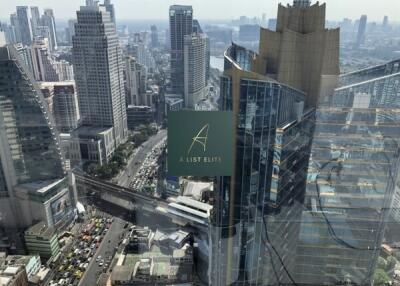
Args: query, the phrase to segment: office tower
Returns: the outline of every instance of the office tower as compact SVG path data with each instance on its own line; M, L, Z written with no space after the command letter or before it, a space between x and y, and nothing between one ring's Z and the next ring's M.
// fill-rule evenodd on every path
M28 12L28 7L26 6L17 6L16 9L16 13L18 22L18 26L21 39L21 43L25 45L30 45L32 42L32 34L30 22Z
M33 68L33 72L34 76L37 81L59 81L60 79L55 66L55 62L51 56L49 47L49 43L47 38L43 38L37 37L31 48Z
M65 175L63 157L59 145L59 140L54 121L43 96L39 88L18 52L12 46L0 47L0 84L1 88L0 105L0 177L0 207L3 219L0 223L5 227L28 227L35 221L42 220L52 226L58 226L56 219L63 212L57 212L56 206L61 197L69 202L68 206L74 208L73 192ZM62 217L66 223L72 217ZM65 210L70 214L71 209L67 208Z
M5 40L7 44L16 44L17 42L15 36L15 31L14 27L5 23L2 23L0 29L4 32Z
M260 55L265 62L260 67L262 72L279 81L305 92L307 97L305 103L307 107L316 107L320 97L323 98L332 93L336 86L339 73L339 29L330 30L325 28L325 21L326 5L317 3L310 6L309 1L294 1L293 6L285 6L279 5L276 31L272 31L267 29L262 28L260 35Z
M41 22L40 14L39 9L37 6L32 6L34 7L30 7L31 13L31 22L32 32L33 36L37 36L36 32L37 28L37 27L42 25Z
M202 34L193 33L184 37L184 104L186 108L194 109L196 103L203 99L205 94L206 80L206 73L207 43L206 37Z
M221 80L221 110L233 111L235 124L234 135L235 150L234 156L235 167L233 177L219 177L215 217L211 231L212 247L211 285L275 285L292 283L290 274L293 270L293 258L300 226L297 219L301 214L301 207L304 196L308 162L310 152L315 110L312 108L304 109L306 94L296 89L277 81L258 71L263 59L255 53L233 44L225 53L225 70Z
M154 25L152 25L151 28L151 44L153 48L159 46L158 33L157 27Z
M50 36L49 39L49 44L52 51L56 49L57 49L57 34L55 22L54 14L52 9L46 9L45 8L44 13L42 16L42 23L43 25L48 27L49 29Z
M389 25L389 20L388 16L384 16L383 22L382 25L383 29L387 29Z
M21 43L21 36L19 26L18 18L16 13L12 13L14 14L10 14L10 24L12 28L11 29L13 33L13 37L14 41L13 43Z
M399 161L400 130L398 126L399 122L400 100L399 96L400 60L341 76L339 86L329 100L321 104L317 111L316 130L314 135L305 202L305 208L302 215L301 234L298 245L296 271L297 282L301 284L338 285L345 282L349 285L372 285L372 278L380 251L386 222L394 195L396 185Z
M106 7L106 11L110 13L111 20L114 24L116 28L116 22L114 6L115 5L111 4L111 0L104 0L104 6Z
M109 13L105 7L96 2L89 6L82 6L77 13L77 22L75 26L75 36L73 36L73 55L74 73L78 97L82 128L79 128L76 134L77 143L81 137L83 141L92 136L99 139L98 134L102 134L97 148L97 161L102 164L110 158L118 145L126 140L127 134L127 126L123 72L124 64L116 30ZM85 149L81 149L82 159L89 159L84 144L76 143ZM109 136L106 143L103 139L105 132ZM91 142L85 141L87 146Z
M184 36L189 35L193 32L193 11L191 6L172 5L174 6L170 6L169 13L170 34L171 50L171 86L174 92L183 95L184 93Z
M141 94L144 94L146 90L146 76L147 78L146 68L137 62L135 58L131 56L127 56L125 60L125 67L126 89L126 105L142 105L143 103L141 99Z
M356 46L359 47L363 44L365 43L365 37L367 25L367 15L362 15L359 22L358 31L357 35Z
M72 38L75 34L75 25L76 21L75 19L72 19L68 20L68 25L66 29L66 37L68 44L72 45Z
M221 110L233 110L235 126L234 137L235 147L234 158L235 166L233 176L218 178L218 194L214 222L211 230L212 240L212 248L211 285L280 285L295 284L295 254L300 230L299 216L301 218L306 187L308 165L315 119L315 109L320 97L324 99L331 95L337 82L339 71L339 30L325 30L325 5L310 5L309 1L295 1L292 6L279 5L276 32L261 27L259 55L233 44L225 53L225 70L221 80Z
M203 31L199 22L197 19L193 19L192 28L192 32L194 33L203 34Z
M53 96L52 103L53 101L53 110L52 112L55 119L56 126L60 133L68 133L77 128L78 126L78 121L80 117L79 113L78 104L78 100L76 92L74 82L44 82L40 84L42 89L49 89Z

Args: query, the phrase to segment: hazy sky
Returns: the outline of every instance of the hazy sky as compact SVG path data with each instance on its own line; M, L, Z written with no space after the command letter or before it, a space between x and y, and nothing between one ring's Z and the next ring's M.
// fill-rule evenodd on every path
M267 18L275 17L278 3L292 3L292 0L111 0L115 7L117 19L167 19L168 15L168 7L172 4L188 4L193 6L194 10L194 16L199 19L231 19L244 15L253 17L256 16L260 17L262 13L266 13ZM381 21L384 15L388 15L391 21L400 21L400 0L324 0L327 4L327 18L331 21L346 18L359 18L361 14L367 14L370 20ZM9 14L14 11L16 5L40 6L41 12L45 8L53 8L55 13L56 18L63 19L74 18L76 10L86 2L84 0L1 0L0 9L0 19L9 19Z

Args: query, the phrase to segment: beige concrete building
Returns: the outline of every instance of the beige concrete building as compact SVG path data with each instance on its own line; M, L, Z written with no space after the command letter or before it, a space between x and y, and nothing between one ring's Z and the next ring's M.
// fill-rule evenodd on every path
M316 4L310 6L309 1L294 1L293 7L289 5L285 6L280 4L278 8L277 27L275 32L261 27L260 40L260 57L263 59L258 63L259 73L266 74L282 83L289 85L306 93L306 107L314 107L329 94L332 94L337 82L340 71L339 66L339 50L340 34L339 29L334 29L330 30L325 28L326 11L326 4L321 5L317 2Z

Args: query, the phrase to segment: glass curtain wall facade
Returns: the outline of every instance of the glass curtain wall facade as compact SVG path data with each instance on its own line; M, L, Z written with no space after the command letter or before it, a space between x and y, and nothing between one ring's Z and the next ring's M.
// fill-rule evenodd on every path
M386 219L389 213L396 183L399 162L400 122L400 75L399 60L388 64L341 76L341 85L327 103L322 104L317 111L317 120L308 177L305 206L302 216L301 233L297 252L296 271L296 279L298 283L329 285L340 283L353 283L357 285L370 285L380 251Z
M218 196L215 208L216 212L211 232L213 246L212 250L211 285L264 285L280 283L290 283L291 273L289 269L293 264L291 253L294 249L299 227L296 219L301 212L301 207L304 196L308 160L310 149L314 118L314 109L304 110L304 93L252 71L258 55L233 44L225 54L225 73L221 80L221 110L234 110L235 134L235 172L233 177L221 177L218 181ZM286 234L286 239L281 238Z
M60 178L64 177L64 172L62 164L62 157L54 122L49 112L43 96L28 70L24 65L16 50L12 46L0 48L0 59L1 63L0 68L0 135L2 152L1 157L4 161L11 162L14 171L15 179L15 183L21 184L32 181L45 180ZM9 168L3 164L4 171Z

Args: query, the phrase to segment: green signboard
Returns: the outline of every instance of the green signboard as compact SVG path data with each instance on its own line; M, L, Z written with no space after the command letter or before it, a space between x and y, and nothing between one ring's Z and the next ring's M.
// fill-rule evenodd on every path
M233 173L233 113L228 111L179 111L168 113L168 174L176 176L231 176Z

